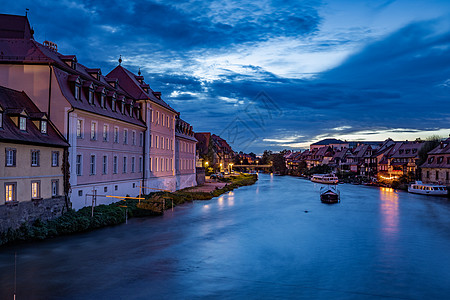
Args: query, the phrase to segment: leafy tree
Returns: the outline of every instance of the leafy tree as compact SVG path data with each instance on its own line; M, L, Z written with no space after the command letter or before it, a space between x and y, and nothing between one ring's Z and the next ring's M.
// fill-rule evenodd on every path
M277 172L282 175L286 174L287 169L286 166L285 160L283 154L279 153L275 154L272 154L270 157L271 162L272 160L272 168L274 172Z
M266 165L270 163L271 159L270 158L272 154L272 151L268 150L265 150L261 158L260 164Z

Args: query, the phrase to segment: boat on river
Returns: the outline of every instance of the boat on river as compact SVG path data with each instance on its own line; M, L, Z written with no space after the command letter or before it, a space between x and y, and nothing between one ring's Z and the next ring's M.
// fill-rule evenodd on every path
M320 190L320 198L322 203L333 204L331 203L336 203L340 202L340 193L336 186L322 186Z
M316 174L312 176L311 181L313 182L325 184L337 184L339 180L338 179L334 174Z
M447 196L449 192L448 193L447 187L443 185L433 184L425 184L420 181L416 181L415 183L408 186L408 192L412 193L428 195L443 196Z

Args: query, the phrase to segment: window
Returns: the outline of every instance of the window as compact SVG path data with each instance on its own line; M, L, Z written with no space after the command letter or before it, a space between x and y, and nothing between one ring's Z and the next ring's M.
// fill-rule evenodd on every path
M120 128L116 127L114 129L114 143L119 143L119 129Z
M159 112L157 112L156 115L156 123L159 124L160 123Z
M20 117L19 120L19 129L23 131L26 131L26 118L24 117Z
M139 172L141 173L143 170L143 158L141 157L139 157ZM150 167L151 165L151 158L150 160ZM447 175L448 177L448 173L447 171Z
M107 174L107 156L103 156L103 166L102 170L103 174Z
M123 173L126 173L127 171L127 157L124 156L123 159Z
M124 114L124 110L125 104L124 106L124 101L119 102L121 103L121 107L120 110L122 114Z
M448 181L450 176L449 172L450 173L448 170L446 173L446 180Z
M76 134L77 138L82 138L83 132L83 120L79 119L77 121L77 125Z
M119 157L115 156L113 158L113 173L116 174L118 173L118 158Z
M105 94L102 93L100 97L100 104L102 108L105 108Z
M96 157L95 155L91 155L90 160L90 175L95 175L96 173Z
M158 136L155 135L155 148L158 148Z
M52 151L52 167L55 167L59 165L59 152L57 151Z
M450 164L450 157L447 157L447 164Z
M44 121L44 120L40 122L41 126L41 133L46 134L47 132L47 121Z
M16 149L10 148L6 148L5 151L5 165L8 167L15 167L16 165Z
M5 183L5 201L6 203L16 201L16 183Z
M433 156L428 159L428 163L432 163L434 161L434 157Z
M151 110L150 115L150 122L153 122L153 110Z
M126 144L128 144L128 130L126 129L124 129L124 139L123 143Z
M161 148L164 149L164 138L162 137L160 137L160 140Z
M106 187L104 187L104 192L107 192L108 188Z
M162 120L162 126L165 126L165 117L163 113L161 114Z
M173 160L171 157L170 162L170 170L173 170Z
M111 105L112 111L114 111L115 113L116 109L116 100L115 96L112 97L112 101Z
M74 92L74 96L76 100L80 100L80 87L77 85L75 85Z
M0 112L0 128L4 127L3 126L3 114L4 113Z
M78 192L78 196L80 196L80 198L83 194L83 190L79 190Z
M32 150L31 153L31 165L32 167L36 167L39 166L40 151L38 150Z
M166 123L168 128L170 128L169 117L168 115L166 118Z
M32 181L31 184L31 198L34 199L39 199L40 197L40 182L38 181Z
M132 157L131 160L131 173L135 173L135 157Z
M103 141L106 142L108 141L108 136L109 126L105 124L103 127Z
M59 194L59 181L57 180L52 180L51 183L51 187L52 197L58 196Z
M142 132L140 132L139 142L139 146L142 147L143 145L143 137L144 137Z
M97 138L97 125L96 127L97 123L95 122L91 122L91 140L96 140Z
M435 179L438 180L439 178L439 171L435 171Z
M429 178L429 174L430 175L428 170L426 173L426 178Z
M88 95L89 103L92 105L94 105L94 95L93 90L89 90Z
M76 174L77 176L81 176L82 174L82 155L78 154L76 157Z
M160 158L160 170L163 171L165 170L163 168L164 164L164 159L162 158Z
M136 132L134 131L132 131L132 145L136 145Z
M443 156L439 156L441 157L438 157L437 163L440 163L438 164L442 163L443 159Z

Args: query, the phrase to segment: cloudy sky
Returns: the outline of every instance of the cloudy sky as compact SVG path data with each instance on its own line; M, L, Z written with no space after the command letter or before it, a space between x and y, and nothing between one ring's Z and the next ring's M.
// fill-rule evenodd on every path
M214 1L129 0L125 1L83 0L39 1L7 0L8 4L3 6L3 13L22 14L29 8L29 19L35 30L35 39L40 42L47 40L57 43L62 54L76 54L79 61L89 67L100 67L105 75L116 65L120 54L123 58L123 65L135 73L140 69L153 90L162 92L164 100L181 112L182 118L191 123L196 131L211 131L228 140L234 150L259 153L266 149L278 150L307 148L310 143L328 137L355 140L413 139L438 134L446 137L450 132L450 0L373 0L285 1L281 0L235 1L230 0Z

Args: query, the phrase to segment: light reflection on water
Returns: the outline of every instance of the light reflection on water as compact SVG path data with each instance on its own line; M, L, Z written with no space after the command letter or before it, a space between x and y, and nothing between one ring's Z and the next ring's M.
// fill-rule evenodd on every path
M384 297L410 299L446 299L450 293L449 257L450 247L450 202L445 200L386 189L361 186L340 185L341 203L333 205L321 204L319 196L319 187L308 181L296 178L260 174L258 183L253 186L243 187L208 201L198 201L178 207L161 217L142 219L131 219L127 225L116 226L88 233L36 243L4 248L0 253L0 299L12 299L14 263L14 250L18 252L18 299L226 299L378 299Z

